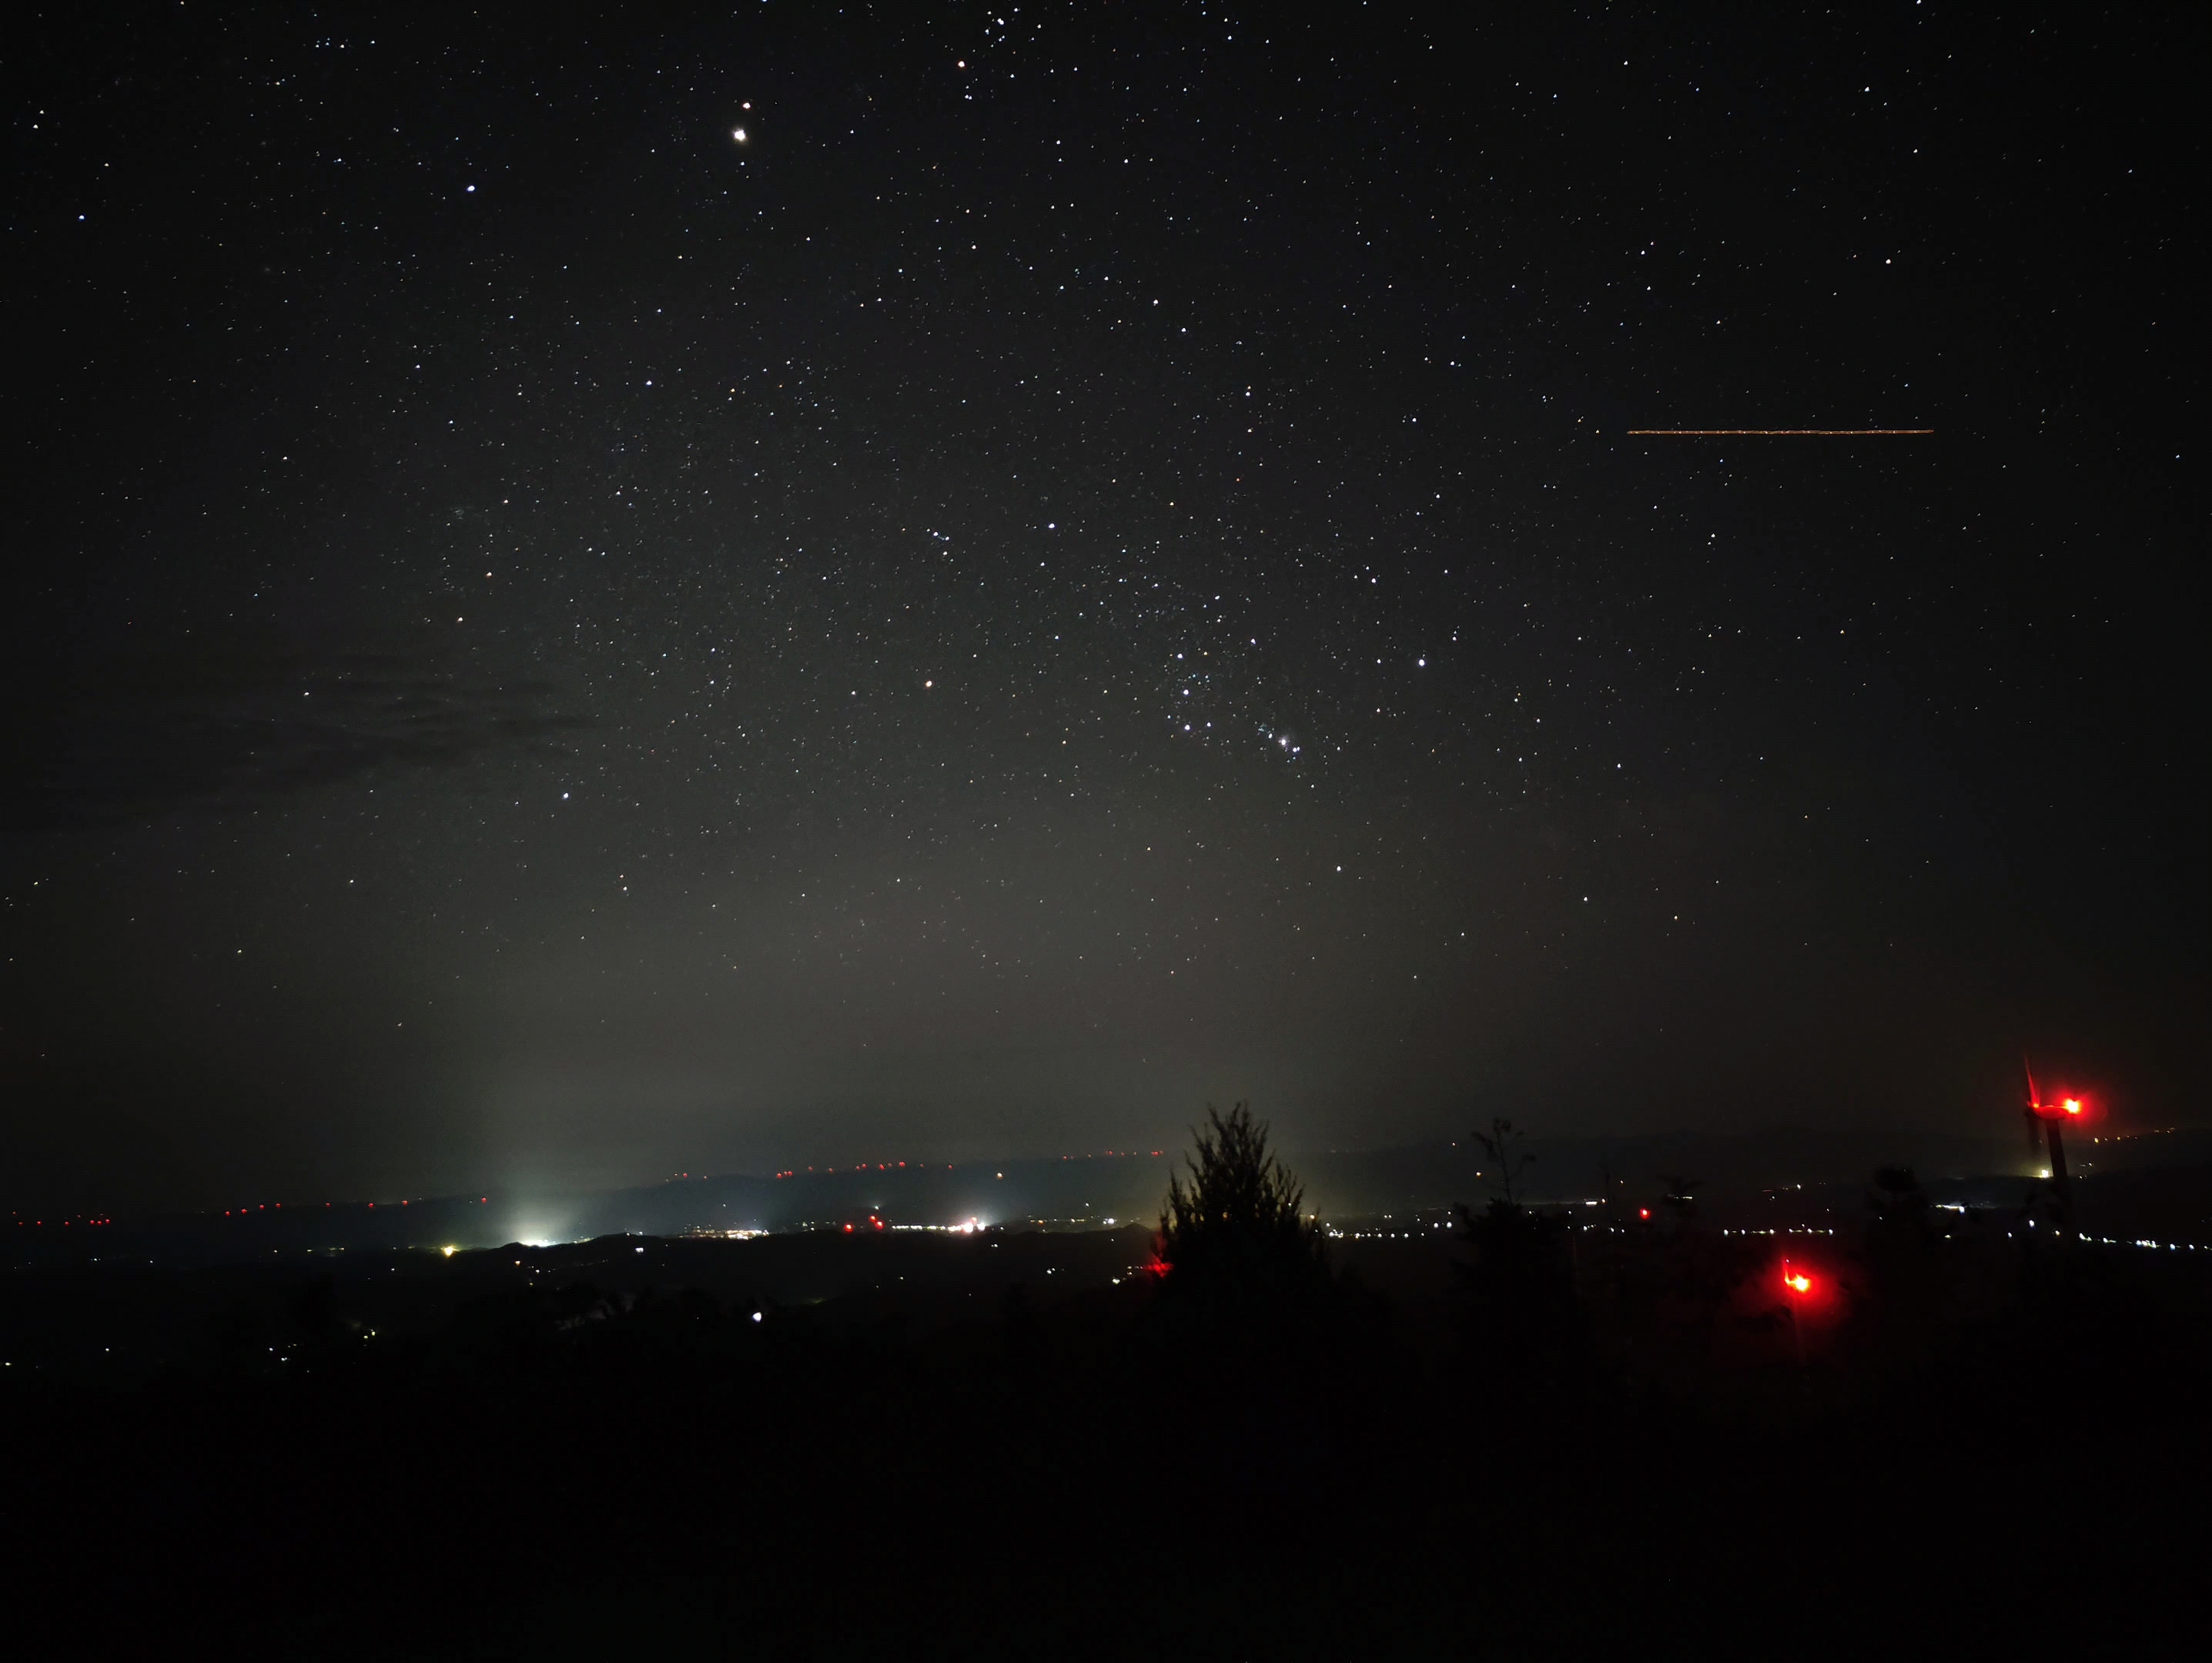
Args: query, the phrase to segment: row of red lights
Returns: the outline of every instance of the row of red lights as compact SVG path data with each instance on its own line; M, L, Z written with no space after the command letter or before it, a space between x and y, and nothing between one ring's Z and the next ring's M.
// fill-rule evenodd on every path
M872 1167L865 1162L856 1164L851 1170L864 1171L874 1170L882 1171L904 1168L909 1164L902 1160L893 1163L875 1163ZM826 1166L820 1169L826 1174L844 1169L835 1166ZM795 1170L777 1173L775 1176L781 1178L796 1175ZM817 1169L810 1165L805 1169L811 1174ZM953 1169L949 1162L946 1170Z
M856 1171L886 1171L907 1168L908 1162L901 1161L896 1162L858 1163L849 1169ZM1102 1153L1107 1158L1137 1158L1141 1152L1106 1150ZM773 1177L779 1180L799 1176L799 1169L779 1170ZM848 1169L830 1164L817 1170L826 1174ZM1061 1160L1098 1158L1090 1155L1082 1156L1063 1155ZM1151 1157L1159 1157L1164 1151L1155 1150L1147 1152ZM818 1168L810 1165L804 1169L808 1174L815 1174ZM953 1163L947 1163L945 1170L955 1170Z

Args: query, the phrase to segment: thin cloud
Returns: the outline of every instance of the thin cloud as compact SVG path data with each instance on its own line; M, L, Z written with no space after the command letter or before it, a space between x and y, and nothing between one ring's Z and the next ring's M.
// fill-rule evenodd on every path
M263 627L210 634L181 632L135 651L17 665L5 783L0 786L0 826L12 831L46 831L111 825L186 810L224 812L392 769L453 768L494 754L559 753L562 737L586 724L559 710L549 683L495 680L447 669L427 638L401 636L300 639Z

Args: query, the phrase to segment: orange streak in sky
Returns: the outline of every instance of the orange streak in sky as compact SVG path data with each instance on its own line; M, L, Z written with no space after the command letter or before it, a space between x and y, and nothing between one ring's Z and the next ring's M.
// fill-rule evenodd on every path
M1933 434L1933 427L1631 427L1627 434L1632 438L1893 438L1909 434Z

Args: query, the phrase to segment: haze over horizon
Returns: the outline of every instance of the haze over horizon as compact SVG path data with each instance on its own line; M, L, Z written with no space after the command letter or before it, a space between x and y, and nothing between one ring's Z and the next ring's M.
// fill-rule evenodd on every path
M836 14L774 3L724 17L546 11L522 39L501 16L112 11L40 23L6 223L17 584L0 634L10 713L1 807L0 1161L10 1205L191 1206L247 1195L453 1194L483 1185L611 1188L692 1173L1182 1146L1206 1104L1250 1099L1288 1150L1419 1144L1504 1113L1547 1135L1875 1126L2010 1136L2022 1052L2127 1128L2203 1119L2195 618L2178 598L2200 536L2192 357L2197 167L2181 23L2160 15L1868 14L1316 18L1212 6ZM1929 428L1926 437L1647 438L1627 428Z

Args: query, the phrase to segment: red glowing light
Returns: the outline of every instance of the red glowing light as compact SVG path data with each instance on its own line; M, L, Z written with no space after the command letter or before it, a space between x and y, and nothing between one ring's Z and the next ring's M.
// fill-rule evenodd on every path
M1808 1291L1811 1286L1811 1278L1801 1272L1795 1272L1788 1275L1784 1278L1786 1284L1795 1291L1801 1294Z
M2071 1119L2086 1123L2097 1117L2093 1112L2093 1107L2082 1095L2061 1089L2052 1101L2042 1099L2032 1071L2024 1069L2027 1089L2027 1108L2035 1115L2047 1120L2058 1121Z
M1639 1208L1638 1215L1640 1219L1647 1220L1651 1217L1650 1211L1648 1207Z
M853 1233L854 1229L854 1226L849 1223L843 1225L843 1233Z

